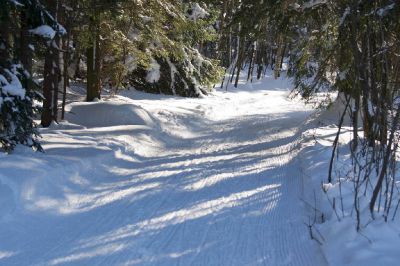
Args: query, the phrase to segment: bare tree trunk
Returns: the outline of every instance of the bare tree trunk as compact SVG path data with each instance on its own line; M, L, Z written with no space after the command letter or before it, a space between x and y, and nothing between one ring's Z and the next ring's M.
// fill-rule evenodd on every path
M260 42L260 44L257 51L257 80L261 79L261 76L263 72L264 62L264 55L266 52L264 48L265 47L263 43L264 42Z
M245 49L244 46L245 42L244 38L240 38L239 50L237 51L238 55L238 60L236 66L237 66L236 71L236 77L234 85L235 88L239 87L238 86L239 79L240 77L240 73L242 69L242 67L244 56Z
M101 85L100 75L101 69L101 65L100 42L100 35L99 28L100 26L97 18L91 18L91 27L90 27L93 31L95 35L93 39L93 44L89 47L87 49L87 101L92 101L97 98L100 99Z
M280 78L281 65L284 55L284 46L285 46L284 42L284 38L282 34L279 34L277 45L278 46L275 59L274 72L274 77L276 80L279 76Z
M248 73L247 77L247 81L250 81L248 80L252 79L252 75L254 62L255 58L254 60L256 49L256 42L254 42L251 49L250 58Z
M70 32L68 26L67 28L68 30L66 39L64 39L64 43L63 47L64 47L63 67L63 91L62 106L61 119L63 120L65 117L65 109L66 101L67 89L69 85L69 73L68 69L69 65L69 59L70 55L69 50L70 36Z
M43 127L49 127L52 121L57 121L58 109L58 90L61 73L60 68L60 54L59 50L60 44L60 38L57 34L51 42L51 43L47 49L45 57L44 75L43 90L44 99L43 103L43 107L41 119L41 123ZM57 17L58 10L59 6L57 1L48 0L48 6L51 13L56 17Z

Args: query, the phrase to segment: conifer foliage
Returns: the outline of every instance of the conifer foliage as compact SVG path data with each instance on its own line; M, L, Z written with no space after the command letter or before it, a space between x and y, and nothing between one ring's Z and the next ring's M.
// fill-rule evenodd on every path
M199 50L205 50L205 44L213 42L216 37L215 25L218 12L209 4L202 2L195 2L159 0L138 1L134 0L121 1L83 0L1 0L0 35L0 81L1 99L0 136L3 150L12 150L17 143L41 149L37 139L35 119L40 119L41 126L46 127L64 117L68 88L71 80L85 83L87 90L86 101L100 99L103 90L113 93L120 89L133 87L144 91L194 97L204 95L219 78L222 73L217 61L207 57ZM61 118L59 113L61 107Z
M37 115L39 110L36 101L43 100L38 88L37 83L33 81L31 72L32 68L31 60L34 47L29 42L30 36L37 35L41 38L53 38L57 33L55 28L58 24L41 3L36 0L1 0L0 3L1 8L0 13L0 123L0 148L6 151L10 151L18 144L22 144L40 150L42 149L36 138L38 135L34 121L35 115Z

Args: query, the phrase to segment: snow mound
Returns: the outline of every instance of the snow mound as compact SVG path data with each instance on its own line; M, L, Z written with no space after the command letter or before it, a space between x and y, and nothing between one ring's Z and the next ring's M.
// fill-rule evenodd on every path
M97 127L108 127L126 125L137 125L154 126L154 118L145 110L137 105L124 103L112 102L95 102L93 103L76 103L70 105L69 111L66 115L66 120L70 123L83 126L90 128Z
M321 112L318 119L322 124L327 125L338 125L340 120L343 113L346 109L346 100L344 95L343 94L339 94L336 99L328 109ZM342 126L344 126L348 127L352 125L352 119L351 119L349 111L351 107L352 106L348 107L347 113L344 117ZM358 118L360 122L362 119L361 114L360 113Z

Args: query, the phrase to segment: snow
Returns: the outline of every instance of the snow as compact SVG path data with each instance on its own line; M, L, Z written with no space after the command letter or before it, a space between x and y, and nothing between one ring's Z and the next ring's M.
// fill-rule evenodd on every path
M395 7L395 3L391 3L393 4L390 4L384 7L377 10L377 12L378 16L382 17L386 15L389 11L394 9Z
M32 34L40 36L47 39L54 39L56 33L54 30L54 29L47 25L42 25L34 29L30 30L30 31Z
M137 67L137 63L135 57L131 56L133 55L128 55L125 60L125 66L127 66L127 71L130 73L134 71Z
M308 130L303 133L304 139L302 144L303 148L299 156L301 160L301 167L304 177L304 188L309 191L305 197L309 210L309 217L317 216L317 222L313 228L313 232L322 244L322 248L329 265L350 265L359 266L388 265L393 266L398 265L400 258L398 247L400 243L400 223L397 218L392 221L392 215L386 224L380 214L375 220L371 219L368 207L371 192L369 188L365 190L366 195L359 195L361 215L361 232L356 232L356 220L354 208L354 184L348 177L351 173L351 155L349 144L352 137L352 129L349 125L351 120L347 116L340 136L339 157L335 159L333 174L334 179L331 183L327 183L328 169L332 151L332 144L337 132L336 125L344 108L343 100L334 103L333 108L318 114L314 120L307 125ZM334 201L336 206L336 212L333 208ZM376 181L371 179L372 185Z
M150 65L147 73L146 80L149 83L155 83L159 81L160 77L160 66L155 59L151 58Z
M71 123L81 125L88 128L101 127L107 127L129 125L153 125L154 123L152 116L147 111L140 107L131 103L111 102L93 102L89 103L74 103L68 106L68 112L65 118ZM85 115L88 113L93 113L97 115L93 117Z
M16 6L25 6L17 0L8 0Z
M316 7L327 3L329 1L325 0L309 0L309 1L304 3L302 7L303 9L303 10L311 8L312 9Z
M167 62L170 68L171 87L171 88L173 95L176 95L175 86L175 74L178 73L176 66L173 64L169 58L167 58Z
M0 154L0 198L2 203L0 215L0 264L11 265L258 265L327 265L318 244L310 239L304 222L306 218L302 201L302 181L297 156L301 133L298 129L314 110L297 100L290 100L288 96L291 83L283 78L274 81L271 71L262 82L247 84L242 79L238 89L216 90L209 96L200 99L148 94L131 90L95 103L75 103L68 106L67 121L42 130L44 155L19 146L13 155Z
M340 17L339 26L342 26L345 21L350 14L351 11L350 7L347 7L344 12L341 18ZM342 81L345 78L341 78Z
M16 96L22 98L20 99L24 99L25 97L26 92L21 83L19 79L16 75L16 67L19 67L15 65L15 66L12 67L12 72L6 69L4 71L7 75L9 77L10 81L7 80L4 76L0 74L0 81L1 89L4 94L8 94L10 96Z
M142 20L144 23L148 23L152 21L153 19L151 17L143 15L139 15L139 16Z
M203 19L210 15L209 14L209 13L197 3L193 3L190 15L188 16L190 20L195 21L197 21L199 19Z

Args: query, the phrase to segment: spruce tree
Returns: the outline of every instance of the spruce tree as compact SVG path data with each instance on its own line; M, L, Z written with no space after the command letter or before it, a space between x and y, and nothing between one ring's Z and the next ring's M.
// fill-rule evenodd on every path
M21 51L27 49L31 49L31 45L29 41L31 37L28 33L42 37L55 32L53 27L58 24L41 3L36 0L1 0L0 5L2 8L0 11L0 43L0 140L1 148L6 151L12 151L17 144L21 144L41 150L41 147L37 140L38 133L34 121L35 116L38 114L39 109L35 102L41 100L42 98L38 91L38 84L32 80L31 69L32 51Z

